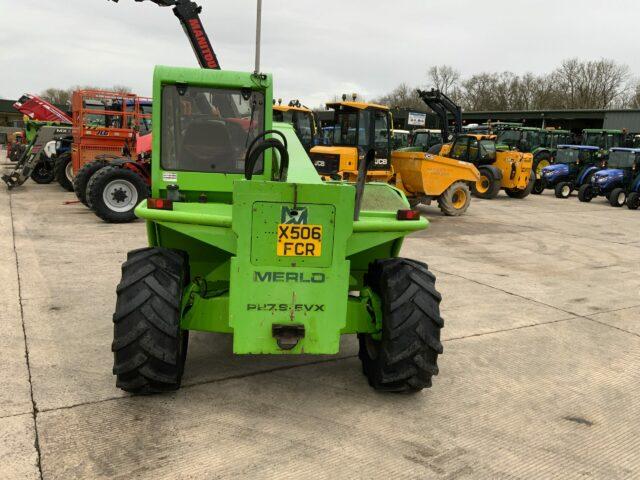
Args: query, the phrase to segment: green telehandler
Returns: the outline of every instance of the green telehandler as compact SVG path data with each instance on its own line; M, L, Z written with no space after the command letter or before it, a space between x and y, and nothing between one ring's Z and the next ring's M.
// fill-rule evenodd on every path
M136 394L174 390L180 387L190 330L233 334L234 354L337 354L341 334L358 334L364 374L374 388L386 391L416 392L431 385L432 376L438 374L437 359L443 348L439 338L443 322L439 312L440 295L435 288L435 277L422 262L397 257L405 235L428 227L428 222L411 209L403 193L385 183L365 184L367 168L374 163L375 151L367 152L355 185L321 180L291 125L272 122L272 82L271 75L214 70L156 67L154 78L153 147L151 197L139 205L135 213L146 221L149 247L130 252L122 268L114 318L114 370L119 388Z

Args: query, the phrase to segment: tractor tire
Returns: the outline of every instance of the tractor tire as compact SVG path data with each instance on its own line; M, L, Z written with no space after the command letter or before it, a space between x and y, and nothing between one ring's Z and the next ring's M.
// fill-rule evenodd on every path
M437 199L439 208L444 215L449 216L459 216L465 213L469 206L471 201L471 192L469 187L465 182L459 181L453 183L448 189L444 191L442 195Z
M552 158L550 152L544 150L534 157L533 166L533 170L535 173L535 182L533 187L531 193L536 194L541 194L545 188L544 181L542 178L542 169L547 166L551 165Z
M559 182L555 187L555 194L556 198L560 198L564 199L569 198L572 192L572 187L570 183L566 182Z
M381 338L377 340L371 334L359 334L359 357L362 361L363 371L371 386L377 390L393 392L416 392L431 386L432 376L438 374L437 358L444 350L439 335L444 323L439 312L441 297L435 288L435 278L424 263L402 258L392 259L378 260L370 264L364 281L381 299L383 313Z
M614 188L610 193L608 197L609 202L611 206L616 207L623 207L627 200L627 195L625 190L621 188Z
M493 199L497 197L501 189L501 180L495 177L491 170L480 167L479 169L481 178L477 183L472 185L472 191L475 196L485 199Z
M60 184L63 189L70 192L74 191L73 180L73 168L71 160L71 154L68 153L61 156L55 160L54 169L55 180Z
M54 171L50 163L46 161L41 161L36 164L30 176L30 177L35 183L40 184L50 184L54 179Z
M519 199L523 199L529 196L533 191L537 182L536 177L535 171L532 171L530 178L527 185L524 189L505 189L506 192L509 197Z
M112 348L114 355L113 373L116 377L116 386L124 391L135 394L149 394L176 390L180 387L188 345L188 332L180 329L182 291L188 280L188 258L180 252L157 247L130 251L122 268L121 281L117 288L117 302L113 317L114 333Z
M640 206L640 194L637 192L634 192L630 193L627 199L627 205L628 209L633 210L637 210Z
M590 202L594 197L594 189L592 185L587 183L588 184L583 184L580 188L578 194L578 198L580 202Z
M149 188L143 177L128 168L112 166L105 166L92 176L87 189L88 203L97 216L110 223L127 223L136 219L134 212L137 205L149 196Z
M74 178L73 189L78 199L82 203L86 206L88 206L86 195L88 183L93 175L99 170L109 164L102 160L95 160L88 163L81 167Z

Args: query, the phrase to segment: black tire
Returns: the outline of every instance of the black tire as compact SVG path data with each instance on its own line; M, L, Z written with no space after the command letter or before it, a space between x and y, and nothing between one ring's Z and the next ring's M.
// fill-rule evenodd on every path
M459 181L453 183L438 199L438 205L443 214L449 216L459 216L465 213L469 206L471 201L471 192L469 187L465 182Z
M114 166L105 166L93 175L90 180L87 189L88 203L97 216L110 223L127 223L136 219L134 211L138 204L147 198L149 194L149 188L144 179L137 173L127 168ZM106 202L105 197L112 198L111 202ZM105 190L113 188L113 194Z
M180 387L188 345L188 332L180 329L180 309L183 290L188 281L188 260L184 253L156 247L130 251L122 268L122 277L117 289L117 301L114 316L114 339L112 345L114 356L113 372L117 379L116 387L134 394L148 394L175 390Z
M590 184L583 184L580 188L578 194L578 198L580 202L589 202L593 199L595 195L593 186Z
M622 188L614 188L607 197L611 206L619 208L625 205L627 198L626 191Z
M523 189L504 189L509 197L519 199L523 199L529 196L532 192L534 188L537 181L536 178L535 172L536 171L532 170L527 186Z
M60 184L62 188L69 192L74 191L73 178L69 178L68 173L68 169L67 167L71 165L71 153L66 153L58 157L55 161L54 168L54 172L55 180Z
M39 161L33 169L30 177L35 183L40 184L50 184L54 179L54 172L50 162L46 161Z
M633 210L637 210L640 206L640 194L637 192L631 192L628 197L627 200L627 205L628 209Z
M481 177L480 183L482 184L480 190L478 188L478 184L473 184L471 188L474 195L480 198L487 199L493 199L497 197L501 189L501 180L495 177L492 171L486 168L480 167L479 170Z
M550 165L552 161L552 157L550 151L543 151L534 156L533 163L533 171L536 175L534 185L530 193L536 194L540 194L544 191L545 187L544 180L542 179L541 170L545 166Z
M560 198L564 199L569 198L573 190L571 184L567 182L559 182L555 187L554 189L556 198Z
M78 199L82 203L88 207L86 196L88 183L93 175L99 170L109 164L105 161L101 160L95 160L88 163L81 167L74 178L73 189Z
M372 387L377 390L395 392L416 392L431 386L433 376L438 374L437 360L443 349L440 339L440 331L444 324L439 312L440 295L435 288L435 278L424 263L402 258L376 260L370 264L364 283L369 286L380 296L383 312L381 340L377 340L368 334L359 334L360 349L359 354L363 367L363 371Z

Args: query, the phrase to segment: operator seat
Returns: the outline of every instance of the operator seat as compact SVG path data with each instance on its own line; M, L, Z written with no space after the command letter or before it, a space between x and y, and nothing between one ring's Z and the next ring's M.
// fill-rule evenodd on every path
M220 120L199 120L190 124L186 129L182 143L180 163L181 167L187 170L221 172L231 172L235 167L234 149L226 123Z

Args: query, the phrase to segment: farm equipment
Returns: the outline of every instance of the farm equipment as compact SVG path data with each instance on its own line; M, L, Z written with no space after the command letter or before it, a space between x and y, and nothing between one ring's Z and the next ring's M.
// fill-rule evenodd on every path
M354 182L357 178L361 163L366 160L366 152L375 151L375 157L368 169L367 180L386 182L392 177L390 159L392 147L391 131L392 119L388 107L376 104L345 100L347 95L343 95L343 102L328 103L326 108L334 110L334 126L332 131L333 135L329 146L321 145L313 147L310 151L311 160L317 171L325 178L338 179Z
M622 207L626 202L629 209L637 209L640 204L639 194L640 190L640 149L614 147L610 151L606 169L600 170L594 173L589 182L581 186L579 192L579 199L583 202L588 202L599 196L605 196L613 207Z
M392 150L396 150L408 147L410 141L411 133L409 130L393 129L392 132Z
M16 163L14 170L9 174L2 175L2 179L7 185L10 190L23 184L30 178L37 183L42 184L46 184L51 183L54 179L54 159L48 158L44 153L44 147L48 142L57 140L71 134L71 127L67 125L54 122L46 122L26 120L25 124L26 136L28 143L22 152Z
M415 129L411 133L408 146L398 150L404 151L423 152L427 152L435 145L442 144L442 131L435 129Z
M477 167L481 177L472 187L472 192L480 198L491 199L497 197L500 191L504 190L509 197L520 199L527 197L532 191L535 181L535 175L532 169L533 163L533 154L514 151L504 151L497 148L495 135L467 134L457 136L452 144L444 146L441 154L455 160L472 163Z
M599 153L599 147L593 146L569 145L559 145L554 164L544 167L541 172L543 185L545 189L553 189L557 198L568 198L574 190L581 189L584 185L588 185L593 174L604 167L604 162Z
M114 319L114 370L119 388L136 394L176 390L180 385L186 356L189 329L232 334L234 354L337 354L341 335L358 333L363 370L373 388L389 391L417 391L430 386L441 351L439 301L434 277L421 262L396 257L405 234L424 229L429 223L412 212L403 194L385 183L365 184L367 167L374 164L375 151L367 151L355 185L342 182L322 182L291 125L283 123L272 124L272 82L271 75L164 67L156 67L154 82L154 144L152 167L152 197L138 206L136 213L147 221L150 247L130 252L123 266ZM220 104L235 105L235 110L213 117L211 106L221 111Z
M288 123L292 124L301 142L308 152L315 144L318 132L316 120L312 110L301 104L299 100L293 100L287 105L282 105L280 100L278 104L274 104L273 109L274 121Z
M13 108L25 115L32 121L51 122L63 125L72 123L71 117L54 105L32 94L24 94L18 101L13 104Z

